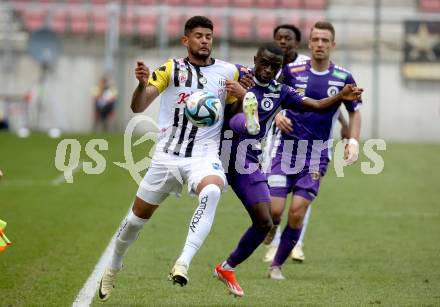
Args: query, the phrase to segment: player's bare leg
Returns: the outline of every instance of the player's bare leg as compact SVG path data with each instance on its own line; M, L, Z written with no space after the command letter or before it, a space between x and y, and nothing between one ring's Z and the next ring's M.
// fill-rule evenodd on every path
M265 239L264 244L268 245L268 249L263 258L263 262L272 262L279 244L281 233L279 226L281 222L282 215L284 211L286 203L286 198L280 197L271 197L271 210L273 225L270 231Z
M101 280L98 293L100 300L104 301L108 300L115 285L117 275L122 267L122 260L129 247L137 238L142 227L151 217L158 206L150 204L137 197L136 198L132 208L121 224L115 239L115 244L110 263L106 269Z
M187 238L182 252L172 269L169 275L169 280L173 281L174 284L184 286L189 282L188 273L188 268L193 258L210 232L214 219L217 206L220 198L221 192L224 187L224 182L221 177L214 175L204 177L196 188L196 192L198 195L199 203L190 221Z
M305 261L305 255L303 250L304 242L304 238L310 218L311 214L312 207L313 206L309 205L304 218L303 223L301 234L299 239L297 243L293 249L291 253L291 259L295 261L301 262Z

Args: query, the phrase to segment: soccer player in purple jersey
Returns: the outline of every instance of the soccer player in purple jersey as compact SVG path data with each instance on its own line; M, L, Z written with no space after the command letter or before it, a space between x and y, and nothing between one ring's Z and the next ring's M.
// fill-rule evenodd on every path
M293 65L310 60L309 56L297 53L297 48L301 40L301 33L299 29L293 25L287 24L277 26L274 30L274 40L284 52L283 68L288 65ZM283 131L287 133L291 133L291 122L289 118L284 116L280 113L276 118L266 136L264 149L263 168L266 168L271 162L271 154L275 141L279 139L278 135ZM281 230L278 223L282 222L280 216L280 220L274 220L274 225L265 240L263 244L268 245L268 249L264 256L263 261L271 263L275 256L281 237ZM300 238L291 253L292 260L301 262L305 260L305 256L303 251L304 239L311 213L311 206L309 206L303 221L303 225ZM341 137L349 139L347 122L342 113L339 113L338 120L341 124ZM277 76L277 80L283 83L284 76L281 69ZM294 84L285 83L293 87Z
M290 24L283 24L276 27L273 32L273 37L276 43L279 45L283 52L283 68L290 63L295 63L303 61L310 59L307 55L301 54L296 51L301 41L301 33L299 29L295 26ZM281 69L277 75L277 79L279 82L278 78L281 73Z
M271 279L281 280L285 279L281 271L281 267L299 239L305 215L310 205L318 193L321 177L325 175L330 158L332 126L339 113L338 107L334 106L321 113L303 112L296 110L286 110L285 115L292 125L292 129L281 134L273 153L270 173L268 179L272 201L271 207L274 224L278 224L285 207L286 199L289 193L293 194L288 216L288 222L282 234L279 246L269 269L269 275ZM320 99L338 94L346 84L356 84L350 72L336 65L330 61L330 54L335 45L335 33L332 24L328 22L317 22L311 30L309 41L309 46L312 56L311 60L294 65L290 64L283 69L284 82L293 86L298 92L302 92L305 96ZM345 157L348 164L356 162L358 152L358 142L360 131L360 113L358 109L360 101L343 101L349 115L349 132L350 138L347 143L345 151Z
M266 126L270 126L273 117L280 107L291 109L306 110L317 110L322 111L333 106L339 105L340 101L346 99L351 100L360 98L362 90L348 84L338 94L319 100L315 100L301 95L291 87L281 84L274 80L276 74L282 66L283 52L275 43L268 43L259 48L257 54L254 58L254 80L255 84L243 98L243 113L236 114L228 123L234 132L231 142L230 161L222 161L224 168L228 170L227 175L228 182L245 207L252 221L252 225L246 230L235 249L226 260L215 266L215 273L220 280L224 282L231 294L241 297L244 293L235 277L234 268L247 259L263 241L272 226L272 220L270 210L270 195L265 174L259 169L259 158L261 154L260 139L265 136Z

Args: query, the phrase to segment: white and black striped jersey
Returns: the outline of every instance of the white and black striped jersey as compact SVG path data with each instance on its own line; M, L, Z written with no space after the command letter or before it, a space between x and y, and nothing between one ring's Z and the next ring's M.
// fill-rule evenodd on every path
M265 169L270 166L271 159L273 158L276 152L276 149L280 142L281 137L281 133L280 129L276 125L274 120L269 129L267 129L264 146L263 155L263 160L262 165L264 170ZM293 62L286 64L291 66L291 64L295 65L306 61L310 59L310 57L306 55L302 54L297 54L296 58ZM279 80L282 74L283 70L282 68L276 75L276 79Z
M157 143L156 150L182 157L199 157L204 156L208 153L212 153L217 154L220 142L221 129L223 124L224 114L220 114L220 120L212 126L200 128L192 125L184 114L184 109L186 101L193 92L204 90L211 92L218 96L223 105L223 111L226 103L233 103L237 100L233 97L227 97L227 93L225 88L226 80L238 80L238 70L233 64L216 59L212 59L212 64L205 66L198 66L190 63L188 58L170 59L163 65L154 71L149 78L149 85L155 86L161 94L159 117L159 123L160 132Z

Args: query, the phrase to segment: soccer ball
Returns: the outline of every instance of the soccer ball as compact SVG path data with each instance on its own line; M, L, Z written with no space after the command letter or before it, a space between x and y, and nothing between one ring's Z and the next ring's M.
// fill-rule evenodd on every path
M198 91L190 95L186 103L185 108L185 114L189 120L194 125L198 127L205 127L214 125L219 120L222 109L222 104L220 100L217 96L210 92L206 91Z

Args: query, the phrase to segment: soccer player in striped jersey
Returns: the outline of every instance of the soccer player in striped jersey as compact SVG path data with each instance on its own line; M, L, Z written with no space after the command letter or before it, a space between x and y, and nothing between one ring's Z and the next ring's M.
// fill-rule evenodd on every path
M359 97L363 90L348 85L336 95L319 100L315 100L301 95L291 87L277 82L274 78L282 65L283 57L282 50L274 43L269 43L260 47L254 59L254 79L255 84L244 97L243 104L244 113L237 114L230 119L229 126L234 132L231 142L231 152L229 161L222 161L227 173L228 182L246 209L252 221L252 225L248 228L241 238L236 248L227 259L215 267L215 273L219 279L224 282L229 292L234 295L240 297L245 294L235 278L234 268L247 259L263 241L272 226L272 219L270 211L271 200L266 176L259 167L259 157L261 153L261 146L260 141L264 136L276 112L281 108L305 110L324 110L338 104L344 99L354 100Z
M170 280L183 286L188 283L188 269L192 259L203 243L210 231L220 196L226 185L226 179L218 154L223 117L215 124L209 127L199 128L192 125L184 114L184 106L190 94L196 91L205 90L216 94L224 105L231 100L227 95L226 80L238 80L238 71L234 65L211 57L213 34L213 24L208 18L201 16L193 16L185 24L182 42L188 52L187 57L179 59L171 59L150 74L150 69L140 60L134 72L139 83L133 94L131 106L134 113L143 112L161 94L159 117L160 132L152 161L144 178L139 186L132 209L122 223L116 236L114 249L109 263L100 282L99 297L104 301L108 299L114 287L116 276L122 266L122 259L128 248L137 238L142 227L152 216L161 203L171 194L180 194L183 183L187 181L189 191L198 195L198 205L190 221L187 238L180 256L173 267L169 276Z
M278 139L274 142L275 146L271 154L272 158L268 179L272 201L272 216L274 224L278 224L285 207L288 194L292 193L292 200L290 205L287 224L282 233L279 245L271 263L269 271L269 278L279 280L284 279L281 267L296 244L300 244L303 233L304 222L310 213L310 205L318 194L321 178L326 172L331 155L332 133L332 127L339 113L339 108L335 107L319 113L292 110L285 110L285 116L292 126L291 131L284 131L278 135ZM343 68L336 65L330 61L330 54L335 45L335 30L330 22L318 22L313 27L310 34L309 42L312 58L304 62L288 64L283 70L284 82L292 86L297 91L308 97L319 99L336 95L348 84L356 84L350 72ZM350 139L346 147L346 157L347 163L353 163L357 159L360 128L360 101L343 101L349 115L349 131ZM316 149L312 144L328 144ZM290 156L289 161L285 161L286 152Z

